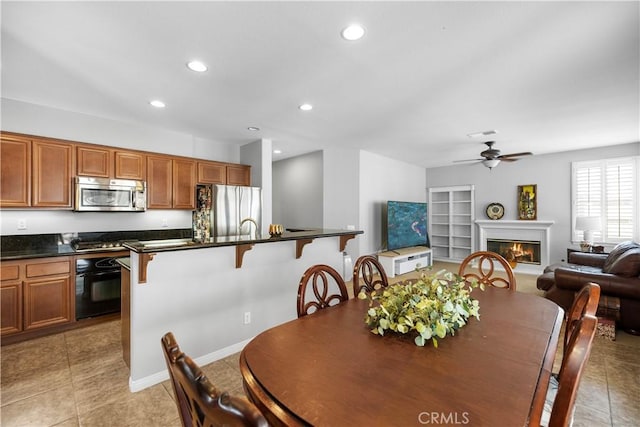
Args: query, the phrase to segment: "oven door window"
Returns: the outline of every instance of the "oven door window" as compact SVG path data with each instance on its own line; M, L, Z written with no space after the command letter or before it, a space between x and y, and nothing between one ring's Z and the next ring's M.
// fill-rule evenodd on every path
M119 271L112 271L108 272L90 272L78 275L76 278L76 319L87 318L120 311L121 291L121 275Z

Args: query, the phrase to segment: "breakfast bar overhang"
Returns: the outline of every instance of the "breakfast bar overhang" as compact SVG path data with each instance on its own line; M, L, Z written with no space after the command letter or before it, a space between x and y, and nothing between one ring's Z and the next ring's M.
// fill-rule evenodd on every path
M130 371L129 389L135 392L166 380L168 375L160 347L160 338L167 332L173 332L184 351L191 355L198 364L203 365L240 351L249 340L264 330L295 318L297 289L300 278L308 267L315 264L327 264L339 271L343 271L343 253L348 242L363 231L318 229L283 233L276 237L249 236L223 237L204 242L129 242L125 245L130 251L130 282L127 289L123 289L123 305L127 304L129 319L123 318L123 337L128 337L128 356Z

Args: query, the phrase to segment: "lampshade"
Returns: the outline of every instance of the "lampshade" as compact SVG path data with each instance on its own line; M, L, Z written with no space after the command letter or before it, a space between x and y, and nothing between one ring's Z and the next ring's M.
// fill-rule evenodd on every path
M576 218L576 230L582 230L584 233L583 237L583 241L589 244L589 245L593 243L593 232L601 229L601 218L597 216L580 216Z
M576 230L583 231L599 231L601 228L601 217L597 216L580 216L576 218Z
M483 165L490 169L491 169L497 166L500 162L500 160L498 159L487 159L482 161Z

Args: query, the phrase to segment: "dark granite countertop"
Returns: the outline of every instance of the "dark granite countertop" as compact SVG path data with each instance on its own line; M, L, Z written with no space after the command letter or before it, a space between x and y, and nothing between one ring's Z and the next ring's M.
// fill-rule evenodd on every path
M155 239L192 238L192 229L163 229L161 230L121 231L66 233L39 234L27 235L0 235L0 260L4 261L25 259L79 255L69 243L67 234L74 234L74 238L83 241L121 242L129 240L133 241ZM124 248L121 250L128 251L129 249Z
M269 235L255 236L243 235L212 238L205 242L193 242L190 229L176 229L174 230L155 230L143 231L78 233L78 238L88 241L121 241L123 245L123 250L131 250L138 253L159 252L212 247L235 246L245 244L267 243L348 235L362 234L364 231L354 230L312 229L297 229L290 231L285 231L281 236L273 237ZM37 235L18 235L0 236L0 260L4 261L26 259L64 256L81 255L81 252L76 252L71 245L64 242L61 234L39 234ZM104 251L107 254L114 251Z
M282 235L273 237L269 235L253 236L246 235L217 237L201 242L197 242L187 239L169 239L163 240L141 241L136 242L130 241L124 243L123 246L137 253L160 252L194 249L213 247L234 246L246 244L271 243L285 241L343 236L362 234L361 230L307 229L309 230L291 231L285 231Z

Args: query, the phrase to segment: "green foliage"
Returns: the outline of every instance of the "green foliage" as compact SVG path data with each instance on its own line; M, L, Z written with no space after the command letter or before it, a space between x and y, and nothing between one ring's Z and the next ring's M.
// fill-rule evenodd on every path
M369 308L365 317L365 322L374 334L384 335L386 330L404 334L416 331L415 344L422 347L430 339L434 347L438 346L438 339L443 339L449 334L454 336L456 330L466 325L468 319L472 316L479 320L479 302L471 297L471 292L478 286L483 287L476 282L467 283L463 278L445 270L429 275L423 270L418 281L413 282L409 281L393 285L370 293L360 292L357 298L370 300Z

